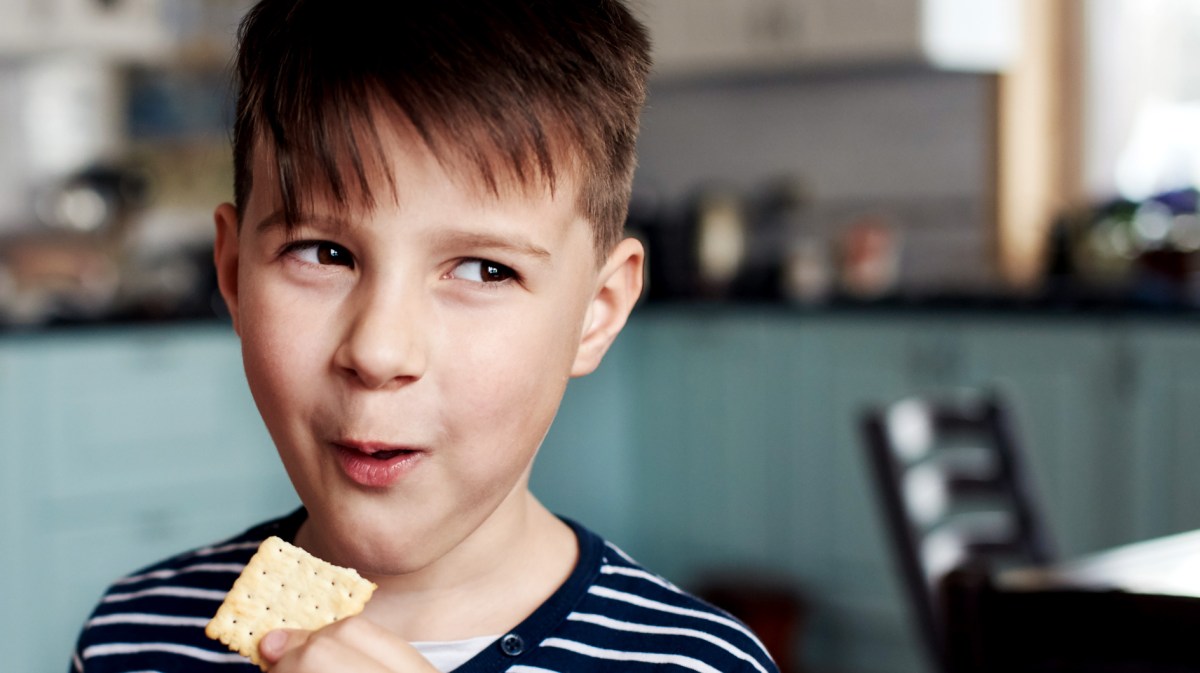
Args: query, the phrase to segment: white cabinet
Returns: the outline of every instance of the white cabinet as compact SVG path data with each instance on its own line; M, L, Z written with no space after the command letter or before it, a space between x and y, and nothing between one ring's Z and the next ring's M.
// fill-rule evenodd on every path
M117 61L159 64L165 59L182 60L207 66L224 67L234 45L237 25L254 0L0 0L0 58L32 58L63 52L84 54Z
M801 53L815 61L851 62L890 59L916 58L920 52L920 27L922 3L918 0L792 0L785 4L800 5L804 10L803 33L799 36L804 42Z
M776 70L783 68L813 68L892 63L927 63L941 68L984 72L1001 70L1014 59L1019 48L1020 0L635 0L635 5L648 24L654 44L656 71L662 77Z
M79 51L102 54L113 58L144 60L157 58L169 52L172 44L172 36L167 23L167 0L0 0L0 56L25 56L57 51Z

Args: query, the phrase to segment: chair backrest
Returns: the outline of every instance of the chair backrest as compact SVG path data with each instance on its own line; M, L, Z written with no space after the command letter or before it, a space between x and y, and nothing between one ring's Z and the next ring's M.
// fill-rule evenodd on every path
M928 652L941 672L949 671L945 626L939 588L942 579L953 570L967 566L993 567L1012 563L1043 564L1054 560L1050 540L1027 476L1023 452L1006 406L995 392L941 399L913 397L865 411L860 425L903 583Z

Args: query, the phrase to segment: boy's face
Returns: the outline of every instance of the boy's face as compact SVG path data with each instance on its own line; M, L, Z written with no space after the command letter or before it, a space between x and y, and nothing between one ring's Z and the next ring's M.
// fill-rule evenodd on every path
M231 205L218 208L216 258L221 288L241 338L245 368L252 393L298 493L309 510L308 539L323 555L377 575L418 571L498 526L519 521L530 464L553 418L569 378L591 372L623 324L640 288L642 248L628 239L598 266L589 225L576 214L574 189L560 181L556 194L512 191L496 198L447 172L418 141L382 133L398 193L394 200L384 177L374 181L377 207L340 216L319 197L291 234L282 225L280 200L268 151L258 151L253 166L254 182L240 225Z

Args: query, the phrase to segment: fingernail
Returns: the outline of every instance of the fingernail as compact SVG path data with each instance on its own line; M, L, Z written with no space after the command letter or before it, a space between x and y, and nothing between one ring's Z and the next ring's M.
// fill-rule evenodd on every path
M286 632L281 630L275 630L266 634L262 639L260 643L260 650L264 655L272 658L279 655L283 650L286 644L288 636Z

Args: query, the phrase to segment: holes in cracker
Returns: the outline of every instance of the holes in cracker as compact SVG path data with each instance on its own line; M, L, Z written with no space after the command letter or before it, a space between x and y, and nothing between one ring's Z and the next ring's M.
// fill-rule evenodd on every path
M223 624L234 624L237 642L245 642L245 638L256 640L273 628L313 628L307 624L314 619L314 626L340 621L347 616L334 606L325 611L323 603L327 597L339 606L344 600L359 601L370 596L371 592L363 579L327 575L325 565L310 565L306 557L296 559L297 552L286 543L263 548L266 554L273 548L279 556L261 559L268 567L259 566L249 573L256 586L243 586L228 598L233 605L239 602L251 603L241 608L250 611L236 620L228 619ZM301 580L301 573L306 577L312 572L311 584ZM288 590L294 577L297 581L296 591ZM298 610L290 620L285 615L294 609ZM307 596L306 587L313 590L312 600ZM290 560L297 561L297 567L292 569ZM324 581L330 581L330 588L324 588ZM228 645L226 639L213 636ZM362 609L360 605L355 607L355 612ZM265 605L268 600L273 601L270 606ZM345 570L334 567L334 571ZM279 581L279 588L273 585ZM244 629L253 629L252 633Z

